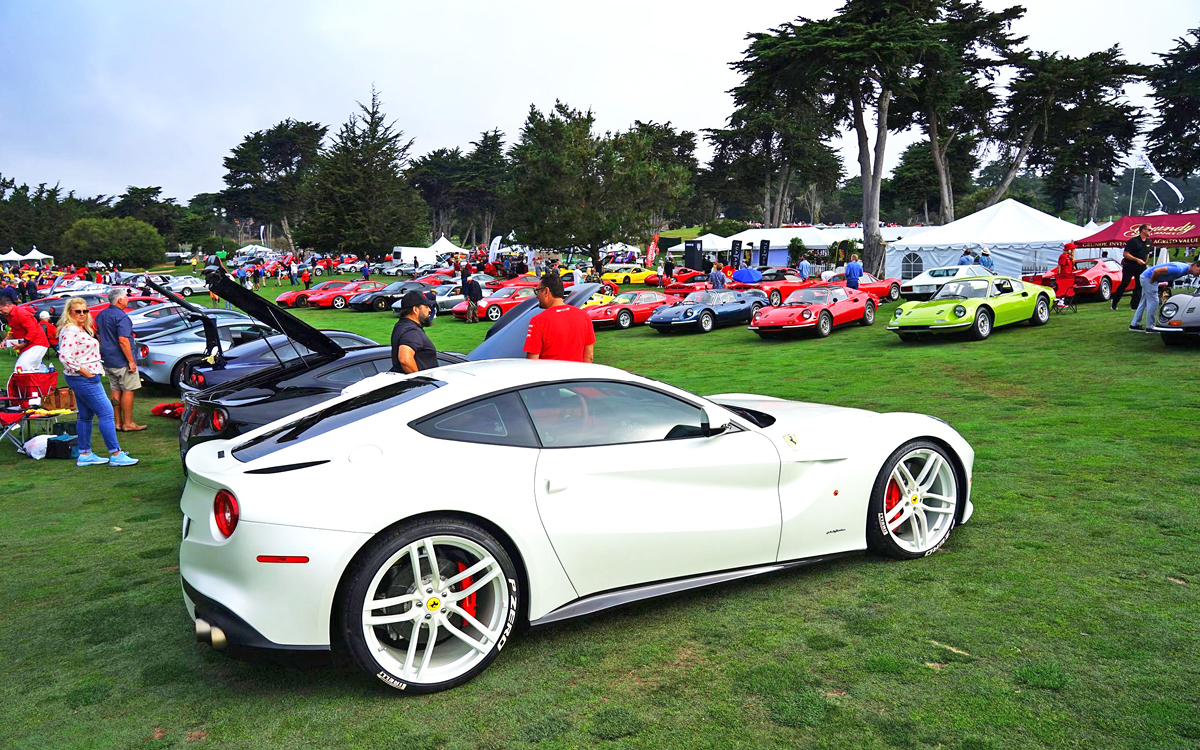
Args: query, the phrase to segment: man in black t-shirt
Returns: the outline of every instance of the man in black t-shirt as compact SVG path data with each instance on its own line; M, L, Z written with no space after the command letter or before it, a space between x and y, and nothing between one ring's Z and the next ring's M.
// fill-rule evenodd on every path
M1138 235L1129 240L1124 249L1122 265L1122 278L1111 299L1111 308L1115 310L1126 286L1132 278L1133 286L1131 290L1131 308L1136 308L1140 301L1141 291L1137 277L1146 269L1148 260L1153 253L1153 242L1149 239L1150 233L1150 225L1144 223L1138 229Z
M391 337L392 361L391 372L412 373L423 370L439 367L436 349L422 328L432 325L431 305L427 298L418 291L413 290L406 293L402 299L400 320L395 324Z

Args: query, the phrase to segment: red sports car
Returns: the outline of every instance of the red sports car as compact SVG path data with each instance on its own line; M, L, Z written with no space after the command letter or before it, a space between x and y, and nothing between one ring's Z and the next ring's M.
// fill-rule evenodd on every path
M666 292L683 297L692 292L709 290L713 287L707 280L707 275L701 274L700 276L692 277L688 282L674 282L666 287Z
M770 305L777 307L795 291L820 282L804 278L785 269L771 269L763 273L763 279L758 282L749 283L737 282L730 282L726 287L734 290L758 289L767 294Z
M522 287L509 287L498 290L481 300L478 304L478 315L491 321L496 321L506 312L522 302L535 296L534 287L530 286ZM451 311L454 317L465 320L467 315L467 302L463 301L454 307Z
M603 305L592 305L582 308L588 315L595 327L607 326L611 325L619 329L626 329L635 324L645 323L655 309L666 304L674 304L683 300L682 298L656 291L628 291L619 294L611 303Z
M673 283L685 283L698 276L705 276L704 272L684 267L677 267L673 270L671 278ZM658 274L653 274L646 278L646 285L658 286Z
M1122 274L1121 262L1109 258L1076 260L1074 265L1076 274L1075 288L1077 294L1097 294L1101 300L1107 301L1120 285ZM1055 269L1039 274L1023 275L1022 280L1031 283L1056 288L1055 279ZM1131 291L1137 278L1131 278L1124 291Z
M878 300L874 295L862 290L854 290L829 283L818 283L793 292L787 298L783 305L761 308L752 319L749 329L764 338L774 336L812 331L819 337L827 337L835 326L856 322L862 325L870 325L874 323Z
M460 275L452 269L439 269L415 279L415 281L429 284L438 285L452 281Z
M339 310L346 309L348 301L352 296L361 292L373 291L385 287L383 283L375 281L356 281L348 282L337 288L315 291L308 296L307 303L308 307L331 307Z
M865 272L859 280L859 289L870 293L880 300L894 301L900 298L900 279L880 279ZM835 284L844 287L846 284L844 272L835 275L828 279L827 283Z
M298 290L285 292L276 297L276 304L282 307L308 307L309 296L321 292L337 290L352 282L332 280L319 283L308 290Z
M491 290L497 290L507 288L529 287L531 288L537 286L540 281L538 276L527 274L508 279L496 279L485 284L485 288Z

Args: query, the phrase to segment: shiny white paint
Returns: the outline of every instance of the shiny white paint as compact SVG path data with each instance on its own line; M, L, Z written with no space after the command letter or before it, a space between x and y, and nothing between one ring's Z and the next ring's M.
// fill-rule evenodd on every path
M224 604L272 641L286 645L326 645L335 589L355 554L379 532L416 515L452 514L483 519L511 539L514 555L528 572L527 616L534 620L582 596L612 588L751 565L864 549L867 500L886 456L910 439L929 436L945 442L972 475L973 451L953 429L939 420L917 414L881 414L740 393L705 398L605 366L543 361L494 360L450 366L424 372L447 385L401 405L245 464L232 457L232 448L254 436L338 402L320 404L231 441L208 441L187 453L188 479L180 506L193 523L179 553L181 574L201 593ZM706 409L713 427L733 422L734 430L712 437L594 448L533 449L428 439L407 426L428 413L496 391L545 382L582 379L626 381L664 390ZM229 489L239 499L242 520L230 539L221 539L212 516L212 500L219 488ZM778 422L762 430L722 407L721 403L769 412ZM252 475L247 470L307 461L329 463L282 474ZM342 399L405 376L388 372L349 387ZM256 555L308 555L308 564L255 563Z

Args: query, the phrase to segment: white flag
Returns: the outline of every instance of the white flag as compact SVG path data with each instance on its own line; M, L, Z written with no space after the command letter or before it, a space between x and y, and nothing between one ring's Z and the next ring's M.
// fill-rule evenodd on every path
M1161 175L1150 161L1147 155L1143 152L1138 155L1135 159L1135 163L1145 169L1152 177L1154 182L1164 181L1174 192L1177 196L1180 203L1183 203L1184 197L1178 188L1161 176Z
M1161 200L1157 194L1153 189L1149 189L1150 194L1155 198L1158 204L1160 210L1164 208L1163 204Z
M489 263L494 263L495 260L500 248L501 236L497 235L492 240L489 246L488 257Z

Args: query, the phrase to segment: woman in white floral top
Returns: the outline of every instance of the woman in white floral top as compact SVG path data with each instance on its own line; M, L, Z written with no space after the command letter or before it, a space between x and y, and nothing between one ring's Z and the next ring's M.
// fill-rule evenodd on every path
M102 363L98 341L95 337L94 322L89 314L86 300L76 297L68 301L58 325L59 333L59 357L64 367L65 380L75 393L78 412L77 430L79 453L77 466L108 464L114 466L130 466L139 462L120 448L117 438L112 404L101 383ZM98 419L101 436L110 455L105 457L94 454L91 448L93 416Z

